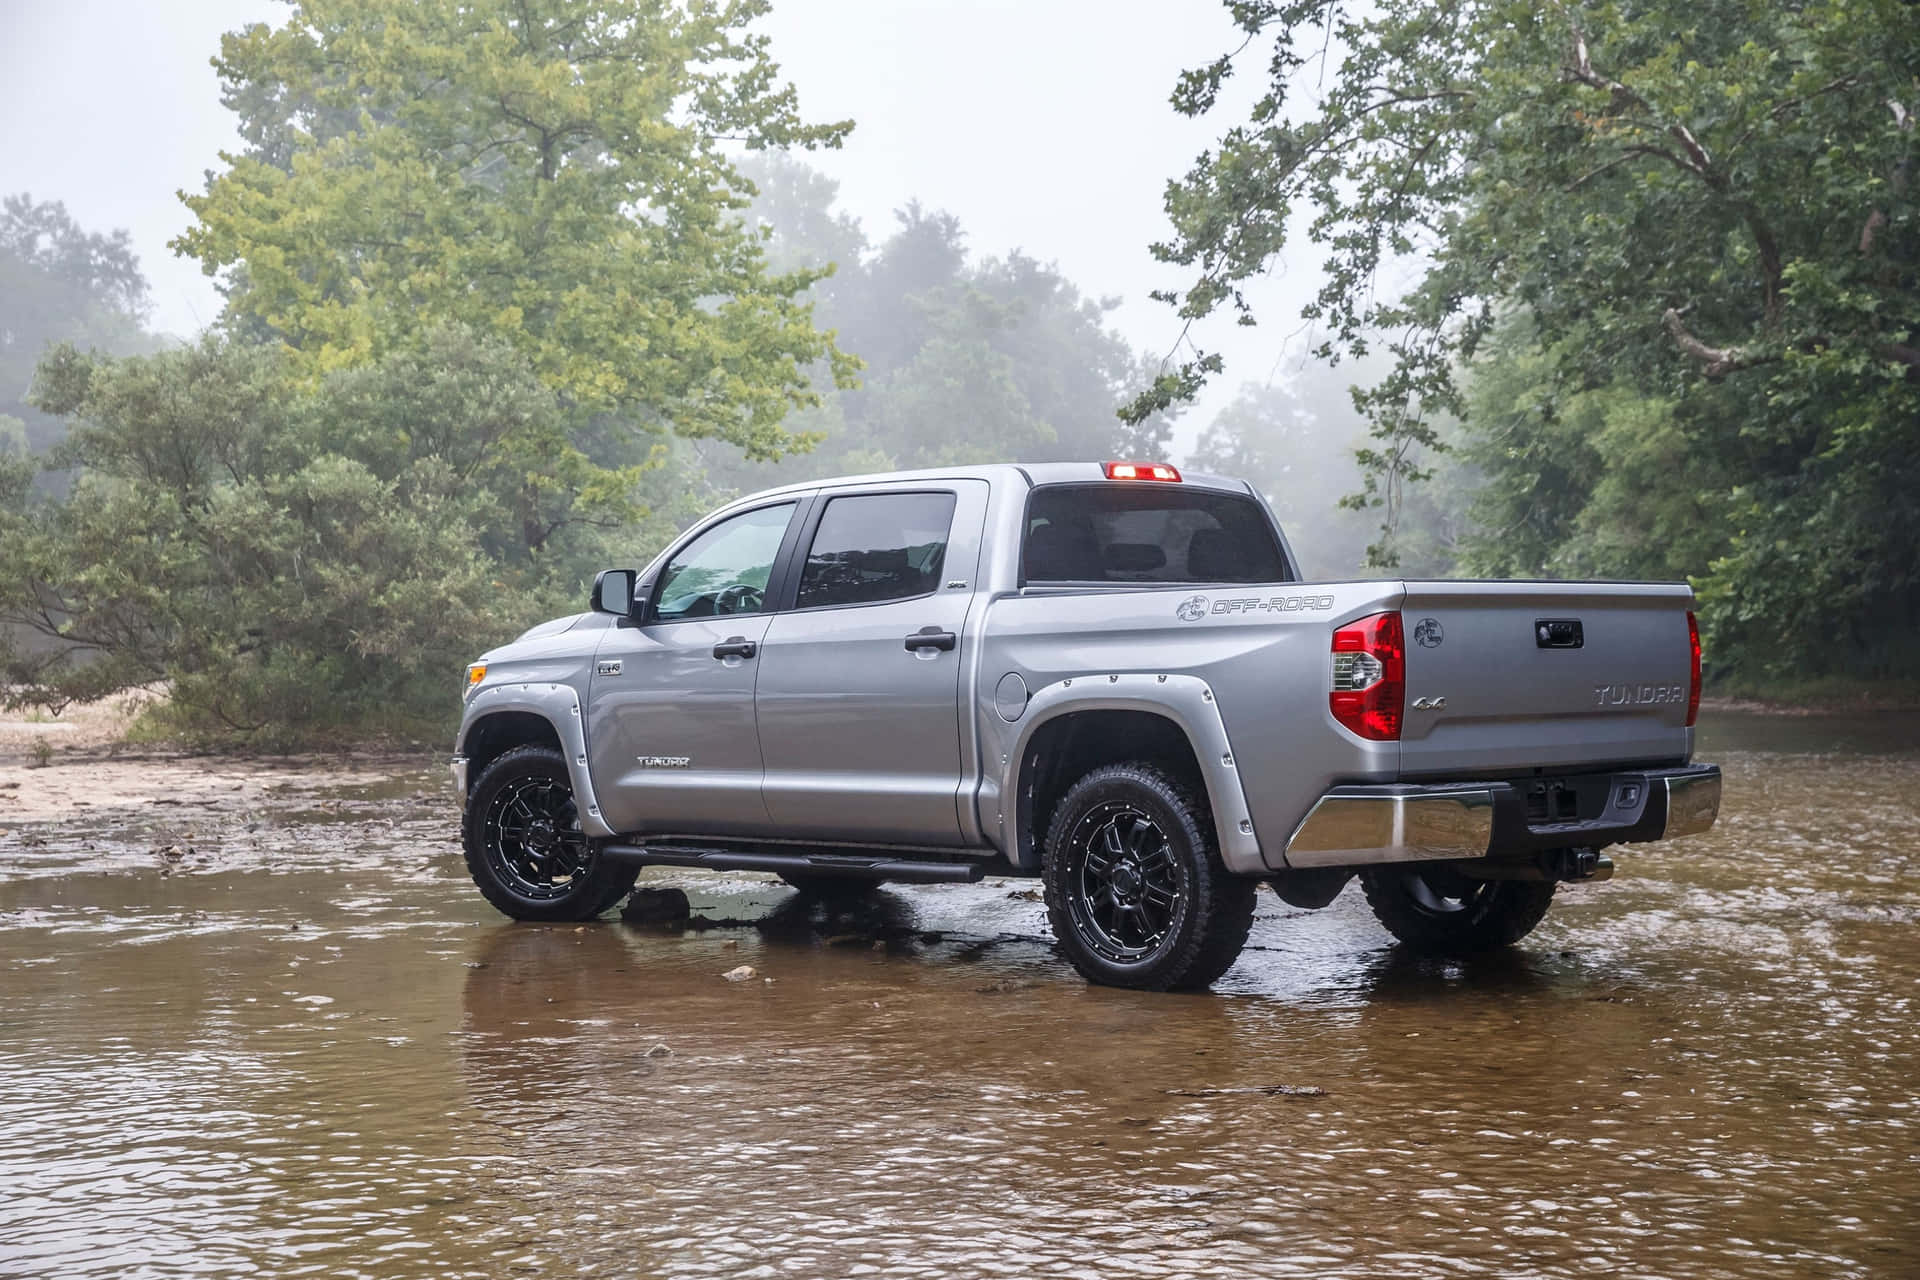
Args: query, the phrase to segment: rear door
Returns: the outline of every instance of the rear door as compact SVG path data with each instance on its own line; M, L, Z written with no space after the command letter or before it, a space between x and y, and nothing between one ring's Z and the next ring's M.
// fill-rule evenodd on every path
M1683 759L1691 750L1692 733L1687 723L1692 661L1688 616L1693 593L1683 584L1473 582L1409 582L1401 609L1406 657L1405 707L1401 740L1401 772L1407 776L1592 768Z
M756 707L765 771L763 794L771 822L782 836L925 845L959 845L958 797L962 768L959 704L962 665L969 660L963 637L980 550L989 485L981 480L956 480L928 484L851 488L821 493L802 536L790 604L773 617L760 660Z

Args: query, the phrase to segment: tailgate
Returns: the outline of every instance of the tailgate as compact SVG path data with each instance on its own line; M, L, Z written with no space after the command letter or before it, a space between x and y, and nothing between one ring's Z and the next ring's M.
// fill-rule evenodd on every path
M1686 760L1691 753L1692 731L1687 725L1692 662L1688 617L1694 595L1685 584L1506 582L1408 582L1402 611L1407 669L1400 772L1407 777L1597 768L1619 764Z

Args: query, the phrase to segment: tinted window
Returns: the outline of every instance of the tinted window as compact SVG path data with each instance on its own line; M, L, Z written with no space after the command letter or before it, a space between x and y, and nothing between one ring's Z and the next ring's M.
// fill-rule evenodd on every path
M804 566L797 601L799 607L864 604L921 595L937 588L956 498L950 492L834 497L826 506Z
M1288 580L1280 545L1265 512L1251 498L1172 484L1112 482L1100 485L1043 487L1034 491L1029 502L1024 562L1025 580L1030 583L1065 582L1157 583L1274 582Z
M675 554L659 575L654 618L664 621L761 612L765 606L764 594L778 550L796 504L788 503L743 513L713 526Z

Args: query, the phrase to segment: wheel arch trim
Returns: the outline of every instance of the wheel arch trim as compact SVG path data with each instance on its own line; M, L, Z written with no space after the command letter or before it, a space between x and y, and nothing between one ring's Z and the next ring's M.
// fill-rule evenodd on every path
M568 684L544 682L486 684L468 701L457 738L457 778L465 773L466 742L474 726L497 714L515 712L530 713L549 723L558 738L580 814L581 828L589 837L606 838L617 834L607 824L598 804L589 768L580 695ZM465 803L464 778L461 802Z
M1207 681L1191 675L1136 673L1073 676L1045 686L1033 693L1021 718L1019 735L1000 763L997 824L1000 846L1014 864L1029 869L1038 865L1038 852L1018 838L1020 787L1026 755L1037 733L1062 717L1090 711L1146 712L1168 721L1181 732L1194 755L1206 790L1221 858L1228 871L1244 875L1268 874L1217 698Z

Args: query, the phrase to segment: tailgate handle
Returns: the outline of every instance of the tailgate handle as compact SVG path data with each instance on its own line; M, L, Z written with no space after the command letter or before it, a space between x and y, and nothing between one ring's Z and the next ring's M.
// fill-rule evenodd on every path
M1584 646L1583 624L1579 619L1538 619L1533 623L1537 648L1548 649L1578 649Z

